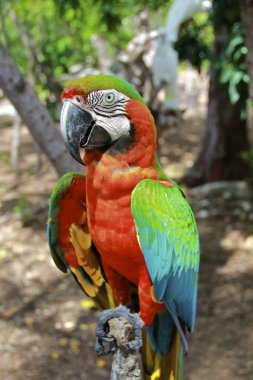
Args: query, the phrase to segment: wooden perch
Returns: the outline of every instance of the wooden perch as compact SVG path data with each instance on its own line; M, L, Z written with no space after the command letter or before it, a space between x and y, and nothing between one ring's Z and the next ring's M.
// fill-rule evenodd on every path
M108 335L115 338L117 343L117 349L113 356L111 375L110 380L142 380L142 373L140 367L140 362L139 355L138 351L134 351L129 348L129 341L133 339L134 332L133 327L125 318L121 317L117 318L114 318L109 321L109 333Z
M124 306L120 306L115 309L109 310L105 310L101 315L99 323L96 330L96 351L105 354L110 352L114 352L113 355L112 367L110 380L142 380L143 378L140 362L139 349L142 345L142 332L143 322L138 314L131 314L129 310ZM109 340L112 340L109 344L109 352L104 351L103 343ZM109 331L105 334L105 327L107 324Z

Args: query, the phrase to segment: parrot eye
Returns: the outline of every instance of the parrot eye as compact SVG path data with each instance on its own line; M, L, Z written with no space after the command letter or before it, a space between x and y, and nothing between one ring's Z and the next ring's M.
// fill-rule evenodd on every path
M111 103L115 100L116 96L115 96L114 92L110 91L111 92L107 92L104 97L105 102L110 104Z

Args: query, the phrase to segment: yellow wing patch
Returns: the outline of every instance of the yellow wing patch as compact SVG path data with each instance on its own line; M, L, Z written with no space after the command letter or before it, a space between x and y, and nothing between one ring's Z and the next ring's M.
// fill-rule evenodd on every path
M85 271L89 276L97 287L101 287L104 282L104 278L102 274L98 260L94 253L91 249L91 238L90 234L80 227L74 224L72 224L70 228L70 240L75 250L79 266L83 267Z
M99 290L98 287L97 287L92 284L91 284L84 280L83 276L81 274L78 269L71 267L71 271L73 272L77 279L79 283L82 287L85 292L88 296L93 298L97 295Z

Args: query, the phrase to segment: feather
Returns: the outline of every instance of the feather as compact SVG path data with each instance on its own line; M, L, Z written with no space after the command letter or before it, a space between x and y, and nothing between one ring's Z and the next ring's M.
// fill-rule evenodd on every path
M139 241L153 286L155 297L158 301L163 301L173 320L180 334L185 349L188 349L187 341L179 319L188 327L190 331L193 331L196 314L197 290L197 285L199 261L199 241L195 221L190 207L179 188L175 184L172 186L167 186L155 180L145 179L137 185L132 194L131 208L135 223ZM152 342L156 342L157 348L160 343L153 335ZM168 335L167 339L171 339Z
M84 292L93 299L99 309L112 308L116 305L110 286L105 281L97 254L93 249L91 237L88 231L85 208L85 176L78 173L66 173L58 182L51 195L49 209L49 216L47 226L47 236L52 258L59 269L66 273L68 269Z

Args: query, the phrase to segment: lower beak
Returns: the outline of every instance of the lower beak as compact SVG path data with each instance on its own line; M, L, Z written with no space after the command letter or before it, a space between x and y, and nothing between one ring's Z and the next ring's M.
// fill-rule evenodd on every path
M80 148L84 148L90 151L101 148L110 145L111 141L111 137L107 131L103 128L95 123L90 113L77 106L70 101L66 100L65 99L61 113L61 118L60 122L61 126L61 132L68 150L75 160L82 164L84 164L80 154Z

